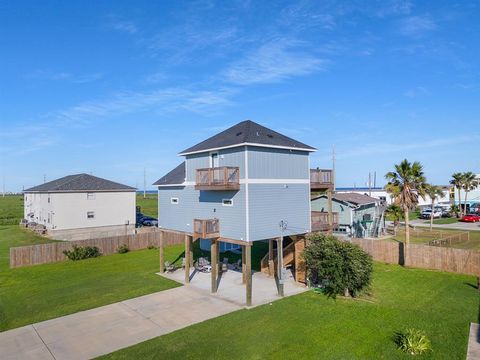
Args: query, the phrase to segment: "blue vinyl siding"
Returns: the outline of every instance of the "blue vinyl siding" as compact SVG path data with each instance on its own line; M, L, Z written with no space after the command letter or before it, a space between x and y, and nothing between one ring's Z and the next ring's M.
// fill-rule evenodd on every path
M309 169L309 153L300 151L256 147L252 146L248 146L248 164L249 178L254 179L309 179L310 174Z
M284 184L249 184L249 218L250 240L255 241L278 237L280 234L279 221L284 220L288 222L288 226L285 235L294 235L309 232L310 228L310 191L309 184L289 184L286 188Z
M341 202L336 201L332 201L332 211L338 213L339 219L339 225L352 225L352 211L351 207ZM313 211L328 212L328 200L325 198L319 198L312 201L311 206L311 210Z
M193 218L205 219L218 218L220 221L220 232L223 237L235 239L246 240L246 227L245 192L243 184L240 191L201 191L195 190L193 186L165 188L159 188L159 226L164 228L181 231L193 232ZM233 199L233 206L223 206L223 199ZM176 197L180 200L178 204L171 204L170 197Z

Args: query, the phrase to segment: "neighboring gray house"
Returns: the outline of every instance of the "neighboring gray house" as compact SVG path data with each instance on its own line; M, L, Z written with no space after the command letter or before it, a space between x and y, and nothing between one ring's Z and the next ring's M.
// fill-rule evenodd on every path
M377 237L383 232L384 226L384 208L381 204L380 200L369 196L351 192L353 193L338 193L334 194L332 199L333 205L333 213L335 220L336 227L333 232L359 238L368 237ZM319 212L326 212L328 208L328 199L326 195L322 195L311 200L312 213Z
M78 240L128 234L134 234L136 217L135 213L136 195L136 189L132 187L87 174L77 174L64 177L24 190L24 218L29 222L34 222L45 226L48 235L55 239L66 240Z
M185 158L184 162L156 182L159 196L159 227L191 233L195 233L194 219L216 220L219 227L220 250L229 250L237 247L243 242L249 243L278 237L280 233L279 223L283 220L287 225L283 235L303 234L310 231L310 183L309 154L316 149L248 120L240 123L180 153Z

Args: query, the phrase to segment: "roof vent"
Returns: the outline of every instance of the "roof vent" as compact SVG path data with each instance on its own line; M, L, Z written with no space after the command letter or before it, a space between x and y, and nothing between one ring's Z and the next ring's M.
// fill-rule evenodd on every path
M267 134L267 137L272 138L273 138L273 135L271 134Z
M257 138L258 137L260 136L260 135L258 131L256 133Z
M237 137L243 134L241 133L243 132L237 132L236 135Z

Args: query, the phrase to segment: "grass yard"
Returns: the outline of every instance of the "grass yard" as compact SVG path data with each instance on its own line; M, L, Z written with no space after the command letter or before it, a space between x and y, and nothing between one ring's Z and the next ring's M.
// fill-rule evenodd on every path
M445 218L435 219L433 220L433 224L438 225L450 224L454 224L459 222L457 218L453 217L451 218ZM429 220L424 222L426 224L430 224L430 222Z
M457 242L451 247L468 250L480 250L480 231L469 231L470 235L470 239L461 242ZM410 242L413 244L426 244L433 239L431 237L413 236L411 233ZM437 228L433 231L440 231L445 234L462 232L462 230L454 229L441 229ZM399 232L396 236L392 238L393 240L403 242L405 241L405 237L403 232ZM424 230L428 233L428 228Z
M146 194L146 198L144 198L142 193L141 195L137 194L136 201L136 205L141 207L141 212L145 215L150 216L156 218L158 218L158 195L156 194Z
M108 355L104 359L226 359L411 359L412 357L397 350L392 338L395 332L412 326L424 330L432 341L433 353L416 357L422 359L465 359L468 334L470 322L478 321L479 295L475 287L476 281L474 277L423 270L406 269L396 265L387 265L376 263L371 297L355 300L338 298L336 301L325 296L309 292L249 310L242 310L174 332Z
M4 270L0 271L0 331L2 331L80 311L179 286L176 282L155 275L159 268L158 255L158 250L152 249L113 255L79 261L73 261ZM165 248L165 259L173 262L183 251L183 246L174 246Z
M23 218L24 214L23 207L23 195L8 195L4 197L0 197L0 226L5 225L18 225L19 221Z

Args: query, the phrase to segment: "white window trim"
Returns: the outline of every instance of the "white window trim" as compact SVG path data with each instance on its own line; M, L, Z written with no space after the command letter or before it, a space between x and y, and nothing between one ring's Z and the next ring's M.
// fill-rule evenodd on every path
M95 193L91 192L89 193L87 193L87 200L95 200L96 196Z
M170 204L178 205L179 203L179 198L177 197L171 197L170 202L172 203Z
M214 167L213 160L213 155L216 155L217 156L218 166L220 166L220 155L218 151L214 151L209 153L210 163L210 168L213 168Z
M233 205L233 199L222 199L222 206L228 207L232 207ZM228 204L224 203L227 201L229 201L232 203Z

